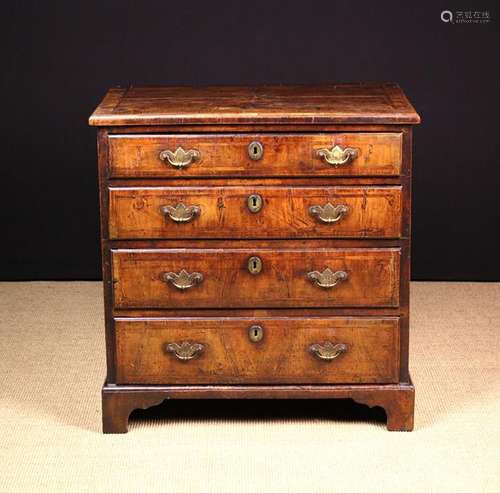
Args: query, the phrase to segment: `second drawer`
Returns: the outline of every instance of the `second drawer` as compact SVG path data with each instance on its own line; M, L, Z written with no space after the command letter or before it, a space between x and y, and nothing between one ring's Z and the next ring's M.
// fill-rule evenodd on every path
M123 249L111 250L115 308L223 308L294 307L395 307L399 305L399 286L400 248L268 248L241 248L206 249L198 248L160 249Z
M244 186L198 187L113 187L109 189L109 235L111 239L203 238L319 238L325 237L350 238L397 238L401 236L401 214L402 192L401 186L346 186L324 187Z

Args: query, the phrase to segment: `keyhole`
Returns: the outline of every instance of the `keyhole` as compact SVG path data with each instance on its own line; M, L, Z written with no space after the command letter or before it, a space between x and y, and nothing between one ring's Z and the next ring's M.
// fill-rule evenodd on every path
M247 266L250 273L255 275L256 274L260 273L262 269L262 261L259 256L249 257Z
M258 160L262 158L264 149L263 150L263 145L259 142L257 141L253 141L255 142L250 143L247 149L249 157L253 160Z
M262 197L258 194L251 194L247 199L247 206L250 211L250 212L255 213L259 212L261 209L263 205L263 201Z
M263 338L263 327L258 325L252 325L248 330L248 335L251 341L254 342L258 342L262 340Z

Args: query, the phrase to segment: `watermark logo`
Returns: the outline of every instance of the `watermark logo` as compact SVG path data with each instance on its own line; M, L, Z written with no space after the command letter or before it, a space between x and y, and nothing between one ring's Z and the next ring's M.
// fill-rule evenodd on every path
M454 24L488 24L491 20L490 11L457 11L443 10L440 15L441 21L445 23Z
M450 22L453 23L453 14L452 12L448 10L445 10L441 12L441 20L446 23Z

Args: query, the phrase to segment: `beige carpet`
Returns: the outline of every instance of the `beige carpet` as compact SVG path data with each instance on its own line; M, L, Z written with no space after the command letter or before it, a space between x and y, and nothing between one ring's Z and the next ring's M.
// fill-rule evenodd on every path
M412 433L390 433L385 430L383 412L346 401L249 401L176 401L133 417L128 435L102 435L100 431L100 388L104 374L104 342L100 284L79 282L63 283L44 282L36 283L0 283L0 491L48 491L289 492L408 492L500 492L500 283L412 283L412 376L417 389L416 410L416 430Z

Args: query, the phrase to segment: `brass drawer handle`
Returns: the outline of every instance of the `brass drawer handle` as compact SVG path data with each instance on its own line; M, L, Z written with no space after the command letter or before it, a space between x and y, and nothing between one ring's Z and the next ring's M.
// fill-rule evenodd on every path
M174 206L165 205L160 207L161 212L165 217L169 217L173 222L180 223L189 222L201 213L201 208L196 205L187 206L183 203L179 203Z
M183 290L193 287L199 284L203 281L203 275L198 272L189 273L183 269L179 273L171 272L166 272L162 274L163 281L171 284L178 289Z
M322 344L317 343L313 344L309 348L310 352L315 356L320 359L326 361L331 361L337 358L341 355L347 352L347 346L341 343L337 344L328 341Z
M350 147L343 148L338 145L336 145L330 149L325 148L317 150L316 153L317 157L323 158L326 163L335 167L349 164L352 161L358 156L358 150Z
M317 205L309 207L309 213L321 222L326 223L335 223L339 221L346 215L349 210L348 206L343 204L335 205L330 204L332 203L328 203L323 206Z
M333 272L330 268L326 268L323 272L316 271L308 272L307 275L308 279L310 280L318 286L322 288L329 289L334 287L339 283L348 279L348 274L344 271L339 271Z
M185 361L190 360L198 356L204 350L204 346L200 343L191 343L187 341L184 341L179 344L177 343L169 343L165 344L165 351L168 353L172 353L177 359Z
M201 154L197 149L193 149L186 151L180 146L173 152L170 150L164 150L159 153L159 158L163 161L167 161L171 165L176 168L185 168L201 158Z

